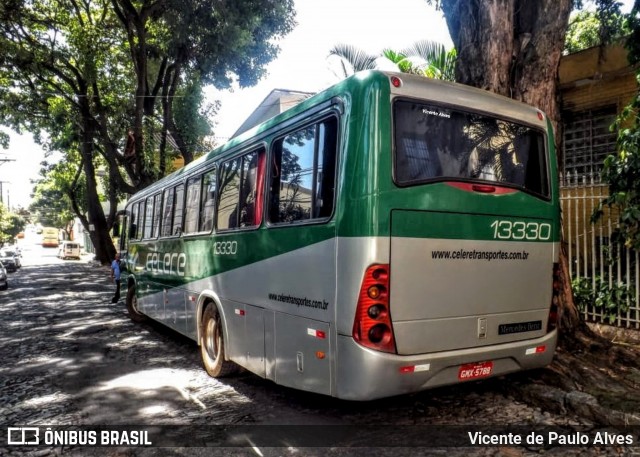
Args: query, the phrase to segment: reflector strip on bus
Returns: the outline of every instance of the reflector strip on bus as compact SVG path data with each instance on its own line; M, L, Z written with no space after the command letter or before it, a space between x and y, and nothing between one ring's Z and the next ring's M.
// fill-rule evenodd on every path
M400 372L403 373L412 373L416 372L429 371L430 369L430 364L419 364L421 365L405 366L400 368Z
M308 328L307 331L308 335L313 336L318 338L323 339L327 336L326 335L324 331Z
M196 296L189 296L189 301L195 302L197 298Z
M540 346L532 348L527 348L525 353L526 355L530 355L539 353L543 353L546 351L546 347L547 346L544 345Z
M235 309L235 314L242 316L246 315L245 314L245 311L241 309Z

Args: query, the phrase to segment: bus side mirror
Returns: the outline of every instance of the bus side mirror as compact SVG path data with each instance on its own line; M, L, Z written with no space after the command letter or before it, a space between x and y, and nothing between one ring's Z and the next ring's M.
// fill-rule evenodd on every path
M113 225L112 230L112 236L114 237L118 237L120 234L120 224L117 222L116 221Z

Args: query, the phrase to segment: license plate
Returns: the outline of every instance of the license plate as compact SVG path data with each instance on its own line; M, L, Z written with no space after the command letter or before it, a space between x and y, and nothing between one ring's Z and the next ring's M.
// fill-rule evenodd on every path
M493 368L493 361L487 361L483 362L473 363L461 365L459 369L458 378L460 380L468 380L481 378L486 377L491 375Z

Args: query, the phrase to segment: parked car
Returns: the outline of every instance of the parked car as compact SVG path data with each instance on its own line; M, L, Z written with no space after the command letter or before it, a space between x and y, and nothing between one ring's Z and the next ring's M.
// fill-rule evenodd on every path
M0 290L6 290L8 287L7 271L1 263L0 265Z
M16 265L17 268L21 268L21 254L18 249L10 248L2 248L4 249L0 250L0 255L5 255L14 257Z
M0 251L0 262L3 266L8 272L13 272L17 271L18 267L18 261L17 263L16 258L13 254L9 254L7 251Z
M73 258L80 259L80 246L77 242L65 241L60 245L58 252L58 257L64 260L68 258Z

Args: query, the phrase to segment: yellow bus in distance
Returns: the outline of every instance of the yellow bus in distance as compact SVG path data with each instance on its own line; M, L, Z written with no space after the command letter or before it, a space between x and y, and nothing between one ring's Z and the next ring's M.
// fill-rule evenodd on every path
M46 227L42 229L42 247L58 247L59 243L59 229L50 227Z

